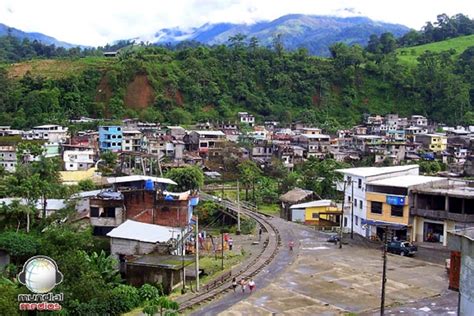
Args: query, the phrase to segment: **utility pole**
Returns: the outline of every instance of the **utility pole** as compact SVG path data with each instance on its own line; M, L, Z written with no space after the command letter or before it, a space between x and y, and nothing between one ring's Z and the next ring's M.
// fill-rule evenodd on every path
M351 179L351 213L351 239L353 239L353 231L354 213L354 181Z
M222 231L221 234L222 237L221 242L222 242L221 249L221 270L224 270L224 231Z
M341 213L340 224L340 232L339 249L343 248L342 247L343 227L344 209L345 197L346 187L347 181L344 181L343 192L343 197Z
M237 209L238 207L237 214L237 228L236 235L240 235L241 231L240 222L240 193L239 182L237 179Z
M182 273L183 281L182 292L184 295L185 291L185 267L184 262L185 248L184 231L182 227L181 229L182 253L181 259L182 265Z
M383 316L384 314L385 294L385 288L387 279L386 276L387 255L387 243L388 227L385 227L384 233L383 254L383 266L382 283L381 302L380 311L380 315Z
M195 234L195 263L196 283L196 291L199 292L200 281L199 278L200 277L199 272L199 239L198 220L198 216L196 215Z

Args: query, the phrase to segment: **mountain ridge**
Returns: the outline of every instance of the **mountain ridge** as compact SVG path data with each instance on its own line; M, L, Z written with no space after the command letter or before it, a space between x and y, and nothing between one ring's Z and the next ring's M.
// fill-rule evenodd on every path
M36 32L26 32L16 28L0 23L0 36L7 36L9 33L14 37L21 39L27 39L31 41L36 40L44 44L50 45L54 45L58 47L71 48L79 46L80 47L86 47L83 45L77 45L61 41L51 36L46 35L42 33Z
M306 48L312 55L329 56L328 46L336 42L343 42L351 45L356 44L365 45L372 34L380 35L385 32L391 32L397 37L409 32L409 28L400 24L395 24L378 21L363 16L343 17L320 15L289 14L270 21L260 21L252 24L218 23L213 24L207 23L199 27L184 30L179 27L162 29L155 33L155 38L152 42L158 44L176 44L183 41L196 41L203 44L212 45L226 44L229 38L240 33L247 36L247 40L252 37L256 37L262 46L270 46L276 36L280 35L285 48L292 50L299 48Z

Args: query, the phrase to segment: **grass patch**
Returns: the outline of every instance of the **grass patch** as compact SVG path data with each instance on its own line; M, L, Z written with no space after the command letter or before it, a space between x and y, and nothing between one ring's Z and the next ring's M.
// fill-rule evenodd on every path
M440 52L449 50L453 48L456 52L454 56L457 57L469 47L474 45L474 35L469 35L450 39L443 41L426 44L412 47L408 47L397 49L397 56L402 64L410 66L416 66L417 62L417 58L426 51L430 51L439 53Z
M258 206L259 211L265 214L275 216L279 216L280 208L281 207L277 204L271 203L273 204L262 204Z
M106 69L116 61L112 59L103 57L95 57L91 56L89 57L70 59L35 59L19 63L11 64L8 68L8 73L10 78L22 78L28 71L34 76L40 76L49 79L58 79L76 75L84 71L84 70L93 68L101 70Z

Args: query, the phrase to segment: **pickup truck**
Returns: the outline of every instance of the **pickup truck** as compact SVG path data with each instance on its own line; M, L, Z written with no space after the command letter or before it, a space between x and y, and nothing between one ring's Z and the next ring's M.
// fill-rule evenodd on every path
M393 241L388 243L387 247L387 251L392 253L401 255L402 256L414 256L417 251L417 247L412 245L412 244L407 241Z

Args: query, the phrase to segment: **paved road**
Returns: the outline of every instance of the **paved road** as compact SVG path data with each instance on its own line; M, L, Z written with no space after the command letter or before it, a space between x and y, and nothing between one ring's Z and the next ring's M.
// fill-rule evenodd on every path
M296 241L305 236L306 229L296 229L292 223L288 223L278 218L274 218L270 221L276 225L280 232L283 246L276 257L269 266L260 273L254 280L256 284L257 290L265 287L271 284L277 275L281 274L296 258L297 248L292 252L290 252L287 246L290 240ZM232 292L225 295L217 301L201 308L193 312L191 315L215 315L227 310L232 306L239 302L248 298L252 294L248 293L242 294L239 287L235 294Z
M326 242L323 234L302 226L275 218L273 222L279 229L285 246L291 238L299 242L299 249L290 254L287 247L283 247L277 257L256 280L257 290L254 294L228 293L215 302L194 312L193 315L268 315L272 313L298 315L339 315L347 312L366 313L379 308L382 259L379 250L354 244L344 245L342 249ZM437 296L443 297L447 286L447 277L443 266L411 258L389 255L386 305L399 306L411 302L422 302L432 307L431 302L435 302Z

